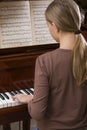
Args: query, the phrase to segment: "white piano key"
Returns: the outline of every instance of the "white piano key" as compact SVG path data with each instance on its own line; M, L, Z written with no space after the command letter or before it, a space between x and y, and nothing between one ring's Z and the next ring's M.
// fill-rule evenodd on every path
M23 90L19 90L24 94L27 95Z
M9 99L11 98L7 99L4 95L5 100L7 104L7 107L11 107L12 105L12 101ZM9 98L8 93L8 92L5 92L5 93Z
M0 108L4 108L4 106L0 98Z
M9 99L5 97L5 95L3 95L7 104L7 107L13 106L12 105L10 98ZM5 94L9 97L6 92L3 94Z
M9 98L9 102L11 102L11 106L15 106L15 102L13 101L12 97L9 92L6 92L6 94L7 94Z
M34 92L34 88L30 88L33 92Z
M29 89L24 89L24 90L27 94L28 95L32 94L27 90Z
M30 89L25 89L30 93L28 94L33 95L29 90Z
M7 96L5 92L4 92L1 94L5 97L3 98L9 99L8 94Z
M3 107L6 108L7 106L7 101L6 103L5 99L1 99L0 97L2 104L3 102Z
M32 96L34 93L34 89L32 88L28 88L28 89L30 92Z
M11 102L11 106L16 106L22 104L17 100L13 100L13 99L10 93L8 92L5 93L9 96L9 101Z
M0 97L3 101L4 99L4 98L2 94L0 92Z

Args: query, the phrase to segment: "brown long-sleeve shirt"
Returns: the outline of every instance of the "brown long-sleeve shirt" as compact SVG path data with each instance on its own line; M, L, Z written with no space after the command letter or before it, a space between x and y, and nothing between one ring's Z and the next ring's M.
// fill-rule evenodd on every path
M37 120L38 124L39 130L65 130L76 129L80 130L80 128L87 126L87 83L82 87L77 86L76 83L76 82L73 76L72 69L72 64L73 54L72 50L62 49L56 49L55 51L49 52L38 57L36 61L35 71L35 75L34 94L34 99L30 102L28 106L31 117Z

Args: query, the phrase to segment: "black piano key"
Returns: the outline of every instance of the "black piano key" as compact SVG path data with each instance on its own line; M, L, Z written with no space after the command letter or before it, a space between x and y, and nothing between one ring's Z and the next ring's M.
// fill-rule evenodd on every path
M26 91L30 94L31 94L29 90L27 88Z
M16 95L17 94L13 91L11 91L8 93L12 96Z
M15 90L16 94L18 94L23 93L19 90Z
M17 90L14 91L15 94L19 94Z
M15 95L18 94L14 91L11 92Z
M26 89L22 90L27 94L29 95L30 94Z
M23 93L19 90L17 90L18 92L22 94Z
M31 88L28 88L28 89L33 96L33 94L34 93Z
M3 100L5 100L4 96L0 93L0 98Z
M8 95L6 93L2 93L3 96L7 99L9 99Z
M15 95L11 92L8 93L12 96L13 96Z
M32 93L28 90L30 89L26 89L31 95Z

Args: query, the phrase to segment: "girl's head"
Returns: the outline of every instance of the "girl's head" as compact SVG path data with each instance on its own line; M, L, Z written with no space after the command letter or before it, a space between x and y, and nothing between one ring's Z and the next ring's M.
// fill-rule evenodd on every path
M80 11L78 5L74 2L76 1L70 0L54 0L47 8L45 14L47 22L51 23L51 24L53 23L59 28L63 31L68 32L78 32L76 31L80 30L81 24L81 16Z

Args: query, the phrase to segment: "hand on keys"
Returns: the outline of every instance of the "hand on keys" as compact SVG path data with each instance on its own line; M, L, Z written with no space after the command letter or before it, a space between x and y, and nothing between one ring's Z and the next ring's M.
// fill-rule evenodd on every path
M33 95L21 94L17 94L14 96L12 96L13 100L18 100L19 102L28 104L33 98Z
M20 92L19 92L15 95L12 96L13 100L16 100L22 103L28 103L33 99L33 95L34 89L33 88L29 88L29 89L20 90Z

